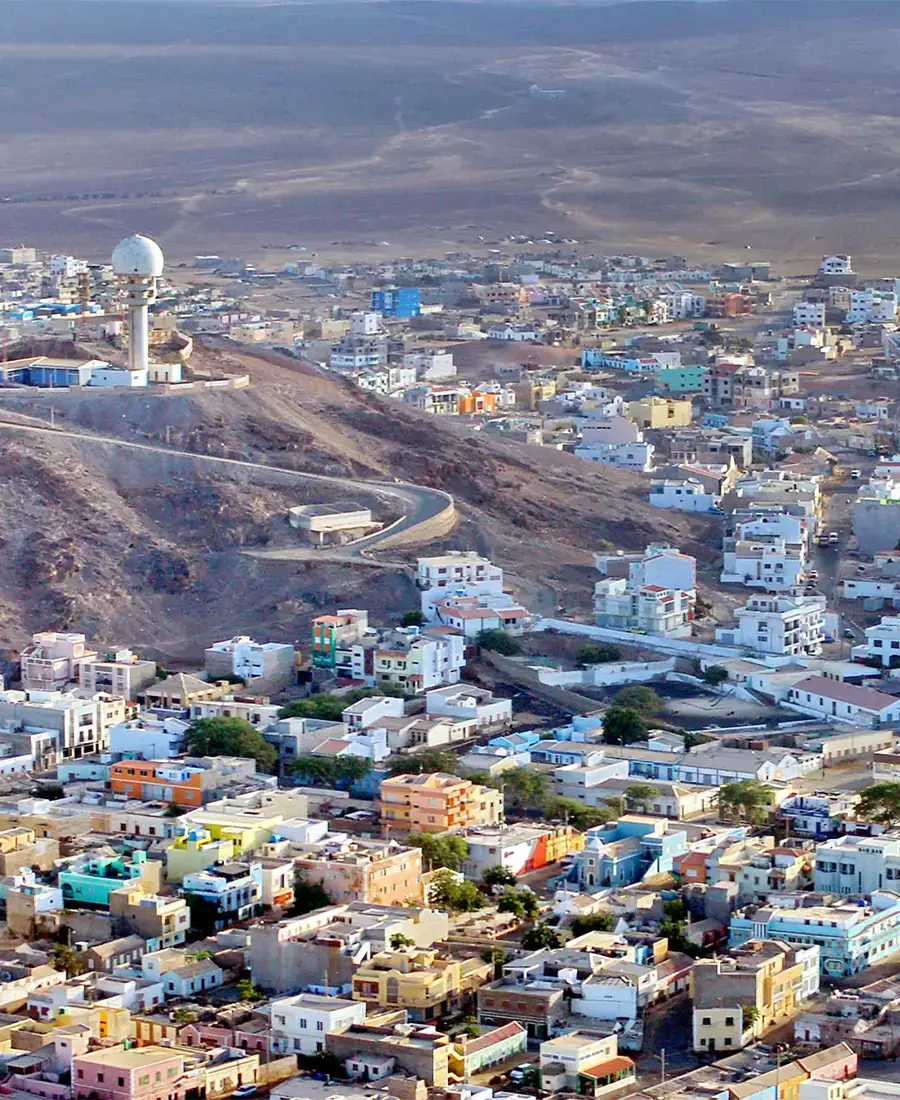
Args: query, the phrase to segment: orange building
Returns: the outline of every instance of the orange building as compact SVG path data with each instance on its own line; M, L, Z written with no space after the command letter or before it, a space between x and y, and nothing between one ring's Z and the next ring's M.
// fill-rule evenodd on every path
M503 817L503 800L501 792L449 774L434 773L417 775L400 775L382 781L377 805L385 831L426 832L444 832L479 825L497 824Z
M124 760L112 765L110 769L110 788L115 793L142 800L159 800L190 808L202 806L204 801L205 776L212 778L212 773L207 773L202 767L180 766L169 761L152 761Z
M459 396L459 415L467 415L491 414L496 411L497 397L496 393L473 390L468 392L462 391Z
M422 858L420 848L399 846L395 841L354 839L326 842L318 849L294 858L294 865L308 884L322 884L334 904L358 901L383 905L421 904L423 899Z

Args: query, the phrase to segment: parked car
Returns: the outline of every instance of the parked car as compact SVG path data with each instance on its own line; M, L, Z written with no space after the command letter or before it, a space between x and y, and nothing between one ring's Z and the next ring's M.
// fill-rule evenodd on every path
M862 475L861 469L853 469L851 472L851 479L855 480L859 480Z
M828 540L829 544L834 545L839 542L839 534L835 531L831 531L828 535Z

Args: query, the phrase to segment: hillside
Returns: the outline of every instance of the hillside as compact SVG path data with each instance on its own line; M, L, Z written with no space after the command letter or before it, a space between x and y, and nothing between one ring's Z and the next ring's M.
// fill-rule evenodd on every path
M331 487L279 484L276 479L157 453L134 451L52 433L26 434L0 428L0 617L0 644L8 653L36 628L82 629L100 643L130 643L169 662L196 660L209 640L241 632L306 642L310 617L337 606L368 606L385 623L417 601L407 572L391 563L414 560L421 546L377 552L386 565L320 560L279 561L255 557L252 552L298 545L283 516L291 504L332 499ZM252 386L244 391L211 391L174 396L69 392L52 396L56 426L157 445L173 449L266 463L284 469L348 477L406 481L447 490L455 497L460 518L456 530L427 549L473 548L490 555L507 570L512 585L540 611L587 609L594 580L591 552L602 538L628 550L658 539L678 544L705 559L712 553L710 521L656 511L646 501L646 479L600 468L558 452L477 437L459 424L428 417L292 362L200 348L192 366L251 374ZM0 420L23 414L49 422L49 395L2 398ZM368 502L387 523L398 516L397 505L374 492Z

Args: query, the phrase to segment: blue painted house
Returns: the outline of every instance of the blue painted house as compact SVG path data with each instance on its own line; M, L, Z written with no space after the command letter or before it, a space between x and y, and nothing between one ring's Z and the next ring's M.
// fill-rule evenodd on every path
M609 887L618 888L638 883L648 876L671 871L676 857L687 851L687 834L679 830L670 830L667 821L628 814L612 825L598 827L587 831L585 848L578 856L569 876L586 892Z

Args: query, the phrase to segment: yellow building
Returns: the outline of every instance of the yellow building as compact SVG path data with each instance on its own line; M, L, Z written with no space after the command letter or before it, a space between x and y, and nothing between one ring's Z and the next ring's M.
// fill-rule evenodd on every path
M819 947L802 947L775 940L753 940L734 950L730 957L697 960L691 973L691 997L693 1004L693 1047L696 1052L715 1053L740 1050L775 1025L791 1019L797 1012L802 1000L818 990Z
M205 808L191 811L180 819L179 826L189 831L206 831L213 841L231 840L233 844L233 858L238 859L266 843L283 819L283 815L252 810L244 812L238 809L221 811Z
M166 880L171 883L181 883L186 875L198 872L221 862L227 862L235 858L235 841L232 835L223 835L218 839L213 839L208 830L192 829L189 833L176 837L166 850ZM228 830L223 830L223 834L227 834Z
M691 424L693 412L692 401L685 399L673 399L656 396L650 396L627 403L627 416L637 422L640 427L653 429L683 427Z
M405 949L379 953L359 967L353 977L352 998L383 1009L398 1008L407 1010L409 1020L416 1023L429 1023L460 1010L480 986L493 978L493 966L476 959L458 960L440 956L436 950Z
M377 804L384 830L388 832L395 830L407 832L443 832L462 829L472 826L496 824L503 819L503 800L501 792L452 775L440 773L417 775L399 775L382 781Z

